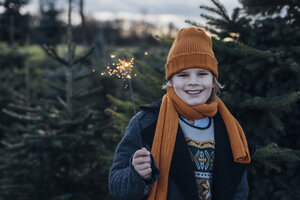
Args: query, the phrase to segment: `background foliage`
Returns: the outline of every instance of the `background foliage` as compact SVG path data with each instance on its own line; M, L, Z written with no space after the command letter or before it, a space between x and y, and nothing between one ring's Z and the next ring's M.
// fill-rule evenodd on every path
M115 148L122 137L133 112L128 89L124 89L125 82L115 77L98 75L112 63L109 55L114 54L121 58L135 58L134 71L137 75L132 81L136 105L146 104L161 98L165 92L161 88L165 81L164 74L164 66L168 51L173 39L170 35L153 36L151 32L155 26L147 23L136 23L128 37L122 34L122 21L98 22L85 16L82 10L83 0L74 1L66 0L69 4L79 8L82 21L80 25L71 27L69 23L60 20L59 16L63 11L56 8L56 1L40 0L40 12L38 17L20 13L21 8L27 5L29 1L19 0L6 0L2 2L4 12L0 14L0 69L0 111L0 200L20 199L24 200L93 199L111 199L107 186L108 169L111 165ZM257 153L249 169L250 199L275 199L286 200L299 198L299 149L300 139L298 131L300 125L299 92L300 59L300 27L299 6L295 0L270 2L266 0L255 1L240 0L242 7L236 8L230 16L220 1L212 0L210 6L206 4L200 6L201 17L206 19L205 25L187 19L188 23L205 28L212 36L215 54L219 63L220 82L226 86L221 96L234 115L238 118L246 132L248 140L257 145ZM175 29L170 26L170 33ZM138 34L142 29L143 35ZM70 6L68 12L72 12Z

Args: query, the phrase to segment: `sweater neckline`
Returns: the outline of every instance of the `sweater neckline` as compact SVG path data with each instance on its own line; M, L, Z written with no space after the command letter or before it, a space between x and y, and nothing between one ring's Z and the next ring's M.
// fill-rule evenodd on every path
M209 122L208 122L207 126L203 127L195 126L187 122L186 119L184 119L180 114L179 119L189 126L193 128L200 129L198 130L203 130L208 129L211 125L212 121L211 117L208 117Z

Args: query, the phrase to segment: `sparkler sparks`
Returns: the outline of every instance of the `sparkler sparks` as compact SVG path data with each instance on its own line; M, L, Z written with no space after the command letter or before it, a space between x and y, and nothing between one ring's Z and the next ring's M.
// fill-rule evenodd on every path
M104 72L100 73L101 76L110 75L108 76L113 76L113 75L126 82L125 87L125 89L127 89L129 85L131 100L132 100L133 110L135 115L136 113L134 98L133 91L131 83L131 80L133 76L137 76L137 74L133 74L134 60L134 58L132 58L128 61L125 56L125 58L124 60L120 59L116 60L119 62L113 62L111 65L114 67L108 66L106 66L106 72ZM116 55L112 54L111 56L110 54L111 59L116 59ZM148 54L148 52L144 52L144 55L147 56ZM92 72L94 72L97 70L93 69L92 68Z
M117 62L113 62L111 65L106 67L106 72L103 72L99 74L102 76L108 75L111 76L116 76L116 77L125 81L132 78L133 76L137 76L137 74L133 74L134 62L134 58L131 58L129 61L126 59L123 60L119 58L118 57ZM109 56L113 59L116 59L116 55L113 54ZM125 88L129 87L128 86L128 84L126 82Z
M108 67L106 67L108 71L108 75L111 76L115 75L116 76L124 81L127 81L125 85L125 89L129 88L127 87L129 86L132 102L134 114L136 114L135 104L134 100L133 89L132 91L131 81L134 64L134 58L132 58L128 61L125 56L125 58L124 60L118 59L118 61L116 64L115 62L111 65L115 67L106 66ZM110 55L111 59L113 59L117 57L114 55ZM104 71L101 75L105 75ZM133 75L136 76L136 74Z
M137 74L135 73L133 73L134 63L134 58L131 58L130 60L117 58L118 57L114 54L111 54L110 57L112 59L112 63L110 65L106 66L106 68L104 72L99 73L100 76L115 76L120 79L127 83L125 83L125 90L128 86L128 83L130 79L137 76ZM145 57L146 56L149 54L146 50L144 53ZM96 72L96 70L92 68L92 72Z

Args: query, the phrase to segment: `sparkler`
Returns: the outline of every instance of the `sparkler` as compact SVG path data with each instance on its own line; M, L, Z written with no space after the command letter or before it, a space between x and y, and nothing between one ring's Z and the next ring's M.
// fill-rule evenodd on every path
M102 76L107 75L111 76L115 76L118 78L123 80L124 82L127 81L127 83L125 84L125 88L126 90L129 85L130 94L133 107L134 114L136 114L136 111L134 97L131 81L131 80L133 76L137 76L137 74L133 74L134 62L134 58L131 58L129 61L125 55L123 60L119 58L118 57L117 62L113 62L112 65L113 66L107 66L106 69L107 72L103 72L99 74ZM111 56L110 54L111 59L116 59L116 55L112 54ZM144 53L147 57L148 53L149 52L145 52ZM95 72L95 68L91 71Z
M107 74L110 76L115 76L124 81L125 82L126 81L129 82L125 84L125 89L129 86L132 103L133 107L134 115L136 115L136 111L134 97L131 81L131 80L133 76L137 76L137 74L133 74L134 62L134 58L132 58L128 61L126 56L124 56L125 58L124 60L118 59L118 61L117 63L113 62L112 65L114 67L108 66L106 68L107 72L103 72L99 74L102 76L103 76ZM140 139L140 146L141 148L145 146L145 144L144 146L141 138ZM111 56L110 54L111 59L116 59L116 55L112 54ZM148 52L144 52L144 55L147 56L148 54ZM92 72L95 72L95 69L92 69Z

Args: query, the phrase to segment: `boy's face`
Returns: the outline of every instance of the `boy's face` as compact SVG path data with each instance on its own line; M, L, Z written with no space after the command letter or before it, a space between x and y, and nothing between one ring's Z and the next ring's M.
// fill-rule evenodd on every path
M199 68L190 68L185 70L184 70L172 76L170 82L177 96L187 104L192 106L197 105L206 104L209 99L211 95L213 87L214 88L215 87L213 83L213 76L211 72L207 70Z

